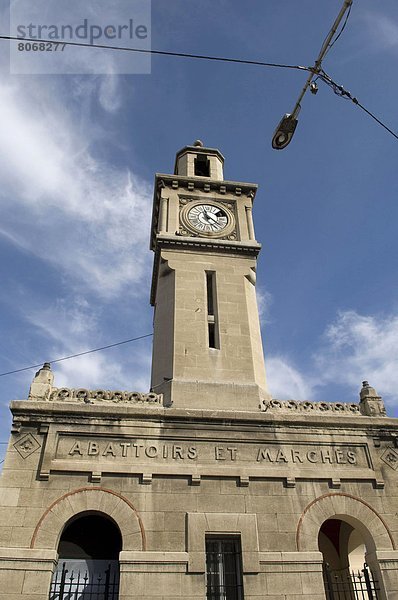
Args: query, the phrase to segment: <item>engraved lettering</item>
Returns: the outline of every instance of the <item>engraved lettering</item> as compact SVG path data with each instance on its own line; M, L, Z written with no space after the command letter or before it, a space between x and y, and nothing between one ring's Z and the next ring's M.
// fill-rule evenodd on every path
M197 452L197 448L193 446L192 446L188 448L187 457L192 460L197 458L198 454Z
M235 461L236 460L237 448L235 447L227 447L227 451L231 452L230 453L230 457L231 461Z
M345 464L346 462L345 458L344 460L344 455L342 451L340 450L335 450L335 454L337 463L340 464Z
M142 449L144 447L143 444L132 444L132 446L135 450L135 457L139 458L140 456L140 449Z
M300 451L298 450L292 450L291 452L292 456L292 460L294 463L297 462L303 463L303 460L300 455Z
M169 455L168 448L165 444L163 447L162 454L163 458L167 459Z
M127 455L127 448L131 446L131 443L125 442L120 442L120 446L122 447L122 457L126 457Z
M98 443L96 442L90 441L88 445L88 452L87 452L89 456L94 456L99 454L99 450Z
M183 452L183 448L180 446L173 446L173 459L180 458L180 459L184 459Z
M356 464L357 461L355 452L353 451L347 451L347 462L350 464Z
M321 458L323 463L330 462L328 463L333 463L331 451L329 450L323 450L322 448L321 453Z
M268 448L263 449L259 448L257 456L257 461L259 462L262 460L268 460L269 462L273 462L273 461L272 457Z
M150 446L145 449L145 453L147 457L151 458L155 458L158 454L158 449L154 446Z
M288 461L288 460L285 455L285 454L282 449L279 449L277 453L275 461L278 462L284 461L286 464Z
M77 454L81 455L83 454L80 447L80 443L79 442L75 442L72 447L70 451L69 450L69 455L72 455Z
M101 455L106 456L110 454L113 456L116 456L116 453L112 442L109 442L104 450L103 454Z
M224 454L225 450L223 447L215 447L215 459L218 460L225 460L226 458Z
M317 452L313 451L308 451L306 457L307 455L307 460L312 463L314 463L318 462L318 456Z

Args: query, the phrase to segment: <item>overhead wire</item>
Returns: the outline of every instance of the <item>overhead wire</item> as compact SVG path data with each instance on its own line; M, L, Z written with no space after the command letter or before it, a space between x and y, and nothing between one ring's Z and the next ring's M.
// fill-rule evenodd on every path
M44 362L47 362L51 364L67 360L100 351L122 345L153 336L153 332L149 334L147 334L133 338L110 344L97 348L70 355L52 360L44 361L40 363L33 365L6 372L0 373L0 377L21 372L32 369L42 367Z
M398 140L398 134L396 133L384 123L374 114L370 111L354 96L347 90L343 86L338 84L322 69L322 70L317 77L331 88L336 95L344 99L349 100L361 109L388 132Z
M316 73L318 78L319 77L333 89L335 84L328 75L329 82L323 79L322 74L326 75L323 70L319 73L315 67L251 60L242 59L227 57L167 51L150 49L145 49L117 46L111 46L103 44L94 44L79 42L64 41L60 42L41 38L21 38L16 36L0 35L0 39L22 42L30 42L58 44L63 44L71 46L105 49L145 54L165 56L188 59L192 59L240 64L265 67L298 70ZM346 97L351 100L360 108L388 132L398 139L398 135L363 105L348 95L336 93L342 97ZM350 5L347 12L344 22L339 32L333 41L329 45L325 53L328 53L333 45L337 42L346 27L351 11L352 5Z
M65 41L58 41L40 38L34 38L0 35L0 39L22 42L47 43L81 47L105 49L131 52L145 54L166 56L182 58L221 62L242 64L266 67L275 68L311 71L312 67L279 63L241 59L236 58L177 52L149 49L144 49L119 46L112 46L101 44Z

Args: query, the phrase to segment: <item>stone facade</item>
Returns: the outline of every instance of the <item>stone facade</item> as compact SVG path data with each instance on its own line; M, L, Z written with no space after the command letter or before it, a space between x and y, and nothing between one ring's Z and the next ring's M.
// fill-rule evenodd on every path
M346 569L349 549L340 550L354 530L366 545L366 560L377 583L379 600L398 600L398 421L387 417L381 397L364 381L358 404L278 401L269 394L266 385L254 289L255 259L259 249L250 219L254 185L223 181L220 152L193 145L177 155L175 176L157 176L153 221L155 332L152 391L148 393L57 388L48 363L36 374L27 400L12 402L13 426L0 483L0 600L48 600L52 577L62 557L61 541L67 526L83 515L101 515L113 523L121 535L119 600L168 599L203 600L206 596L206 538L240 539L242 553L243 597L247 600L326 600L323 567L327 555L333 561L340 557L339 569ZM178 216L181 206L177 192L183 185L183 193L229 195L236 227L233 241L181 235ZM208 328L214 315L206 311L205 272L216 273L220 348L209 346ZM194 175L195 151L209 157L210 173L207 178ZM334 533L328 537L327 523L340 531L337 549Z

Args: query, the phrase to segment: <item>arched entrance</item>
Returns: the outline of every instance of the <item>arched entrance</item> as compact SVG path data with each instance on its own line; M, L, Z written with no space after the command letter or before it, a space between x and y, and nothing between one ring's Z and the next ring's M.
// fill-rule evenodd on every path
M54 575L50 590L49 600L68 600L72 598L76 600L117 600L119 589L119 553L122 547L122 539L120 531L116 524L108 517L102 513L80 513L69 521L62 533L58 546L58 567Z
M378 600L379 585L367 563L365 557L368 550L360 528L356 527L352 519L348 522L341 518L329 518L323 522L319 532L318 541L319 550L322 552L324 560L324 581L327 600Z

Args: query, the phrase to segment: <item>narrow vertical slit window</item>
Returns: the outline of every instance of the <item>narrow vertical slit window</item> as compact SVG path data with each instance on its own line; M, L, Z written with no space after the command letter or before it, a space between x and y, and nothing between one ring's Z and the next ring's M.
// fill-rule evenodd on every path
M244 600L243 589L242 564L241 545L239 537L223 537L223 538L208 536L206 539L206 556L207 592L206 596L207 600Z
M209 349L210 348L220 349L219 340L218 322L217 313L216 284L216 272L206 271L206 283L207 305L208 338Z

